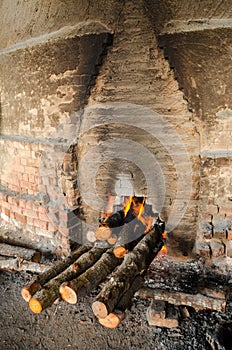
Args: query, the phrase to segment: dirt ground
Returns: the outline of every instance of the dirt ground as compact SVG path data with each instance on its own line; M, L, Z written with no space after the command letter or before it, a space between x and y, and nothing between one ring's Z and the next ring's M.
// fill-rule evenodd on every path
M27 304L20 295L20 290L30 277L30 273L19 273L0 271L0 293L1 297L0 318L0 350L32 350L36 349L57 350L83 350L128 349L161 350L169 349L176 350L185 350L192 349L201 350L219 349L216 345L210 345L214 338L216 328L223 324L230 328L231 311L224 313L203 311L198 313L194 312L189 319L182 320L178 328L168 329L148 326L146 319L146 309L150 302L136 299L131 310L121 325L115 330L106 329L97 322L90 308L92 296L79 301L76 305L69 305L63 302L53 306L39 314L33 314L29 309ZM220 349L232 349L227 343L224 336L224 345Z

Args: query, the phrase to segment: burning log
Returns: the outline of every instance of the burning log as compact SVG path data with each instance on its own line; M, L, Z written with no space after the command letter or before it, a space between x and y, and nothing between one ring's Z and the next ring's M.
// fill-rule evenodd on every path
M98 295L96 299L92 305L92 309L95 315L99 318L104 318L112 312L115 308L124 293L129 289L131 284L133 280L136 276L144 273L148 268L151 262L160 250L164 243L162 239L162 234L164 231L164 223L159 223L155 224L154 228L146 235L143 238L135 247L132 251L126 254L122 263L119 267L115 274L105 285L102 290Z
M138 289L142 287L144 280L141 276L136 276L130 287L122 297L113 312L109 313L105 318L99 318L98 320L100 324L107 328L109 328L113 329L117 327L125 317L125 311L130 308L132 304L132 300L135 293Z
M121 259L115 257L113 253L113 249L108 249L92 267L87 270L81 275L75 279L62 283L59 289L62 299L71 304L75 304L77 301L77 295L81 293L81 291L86 290L89 292L99 285L116 267L119 263L120 265Z
M99 260L101 256L105 251L106 249L94 247L88 251L80 256L77 260L66 269L57 276L44 285L42 289L38 290L35 294L34 297L30 298L29 302L29 306L31 310L35 313L39 313L46 308L52 305L57 298L59 298L59 288L61 284L65 281L69 281L82 274L86 270L92 266L95 262Z
M43 273L35 277L26 285L22 288L21 293L21 294L25 301L29 302L30 298L46 283L50 280L55 277L62 272L67 268L74 262L83 254L87 252L90 248L91 247L82 246L72 252L70 256L52 266L47 270Z
M15 257L22 258L26 260L39 263L41 258L41 254L40 252L33 249L31 249L19 246L12 245L4 243L0 243L0 255L5 256L11 257Z
M131 221L127 224L125 224L119 234L119 236L113 250L115 256L119 258L120 258L124 257L127 252L133 249L140 240L141 240L146 229L146 228L137 218L132 221Z

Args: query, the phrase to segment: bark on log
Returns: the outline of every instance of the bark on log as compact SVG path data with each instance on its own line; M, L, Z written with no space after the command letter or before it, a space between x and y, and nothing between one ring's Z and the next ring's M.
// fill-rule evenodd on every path
M165 290L149 288L150 287L145 287L138 290L134 295L144 299L151 299L167 301L169 303L177 306L182 305L193 307L197 311L206 309L210 310L214 310L222 312L225 312L226 306L226 299L217 299L205 296L201 294L189 294L181 292L176 292Z
M161 224L155 224L154 228L147 234L143 238L135 247L134 250L125 255L123 262L115 273L114 277L109 280L105 285L102 290L97 296L95 301L92 305L93 313L99 318L105 318L108 314L112 312L118 303L123 294L129 289L132 281L137 275L142 274L147 270L151 262L163 246L162 234L164 230L164 225L160 223Z
M40 262L41 254L40 252L33 249L31 249L19 246L12 245L4 243L0 243L0 255L4 256L13 257L17 257L25 259L31 261L39 263Z
M98 319L100 324L107 328L109 328L113 329L117 327L125 317L125 311L131 307L132 303L133 297L136 291L143 286L144 282L144 279L140 276L136 276L129 289L122 297L119 302L114 311L113 311L104 318L100 318Z
M21 272L23 271L27 271L35 273L43 273L49 269L51 265L42 264L34 262L27 261L22 259L23 258L14 258L4 257L0 257L0 270L5 270Z
M94 247L88 251L80 256L75 262L57 276L44 285L42 289L36 292L34 296L29 300L29 306L31 310L35 313L39 313L46 308L52 305L57 298L59 298L59 288L61 284L65 281L71 280L80 275L87 269L91 267L95 262L99 260L101 256L105 251L106 249Z
M74 251L66 258L62 261L60 261L51 267L43 273L35 277L33 277L31 281L21 289L21 294L25 301L29 302L30 298L46 283L50 280L58 275L66 269L74 262L83 254L90 250L90 247L85 246L81 246Z
M123 258L127 252L133 249L136 245L143 237L143 235L146 229L146 228L137 218L127 224L124 225L119 234L119 236L113 250L115 256L119 258Z
M96 287L115 269L117 265L119 265L122 260L115 257L113 253L113 249L108 249L101 257L91 268L87 270L81 275L75 279L68 282L63 283L60 287L60 292L62 299L74 305L77 301L77 297L84 289L88 293Z

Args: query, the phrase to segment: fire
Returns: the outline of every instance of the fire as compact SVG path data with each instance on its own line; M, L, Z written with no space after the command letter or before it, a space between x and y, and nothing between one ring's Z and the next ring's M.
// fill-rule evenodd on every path
M167 250L167 246L165 243L161 249L161 252L166 255L167 255L168 251ZM167 233L165 232L163 232L162 237L165 241L167 238Z
M143 233L146 234L152 229L154 221L157 219L157 214L153 213L152 206L146 203L146 196L141 197L133 196L122 197L123 201L121 202L123 213L124 219L124 223L128 223L136 219L134 229L135 234L137 229L141 230L142 227L144 227ZM108 230L113 232L108 226L107 220L110 216L116 212L114 203L116 197L108 193L108 199L107 204L104 208L100 213L100 225L105 227L104 228L108 228ZM105 233L102 229L100 230L96 229L95 236L102 238L103 232L105 238ZM167 248L165 244L162 249L163 254L167 254ZM163 234L163 239L166 240L166 231ZM142 223L143 226L140 225L139 222ZM123 224L120 222L119 226ZM108 231L105 232L108 233Z
M167 250L167 245L166 244L161 248L161 252L166 255L167 255L168 251Z
M130 210L133 199L133 196L129 196L131 197L127 198L125 203L124 210L124 218L126 217L129 210Z

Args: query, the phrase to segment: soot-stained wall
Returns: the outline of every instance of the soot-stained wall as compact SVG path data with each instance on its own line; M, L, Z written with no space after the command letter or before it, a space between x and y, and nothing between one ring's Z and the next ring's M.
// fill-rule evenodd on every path
M71 1L65 2L56 0L32 2L3 0L0 5L3 15L1 19L0 84L1 95L0 144L1 151L0 186L0 206L2 235L31 242L41 248L66 254L70 248L70 240L84 242L83 231L90 225L96 225L99 207L108 192L113 192L118 185L123 190L123 175L135 186L135 192L146 195L167 223L169 253L178 256L204 255L208 258L232 257L231 234L231 112L230 100L231 27L228 3L223 1L213 11L211 1L187 3L185 12L180 1L103 1L95 2Z

